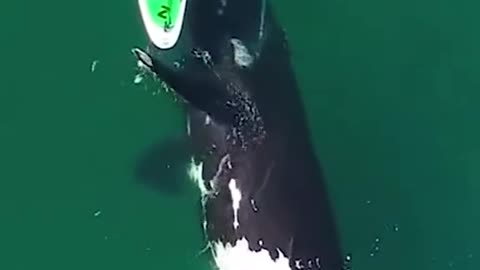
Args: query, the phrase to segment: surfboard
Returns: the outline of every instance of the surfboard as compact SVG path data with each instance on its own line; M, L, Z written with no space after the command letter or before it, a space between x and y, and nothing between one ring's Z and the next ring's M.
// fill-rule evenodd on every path
M180 36L182 29L185 13L187 0L139 0L140 12L148 37L153 44L160 49L169 49L174 47Z

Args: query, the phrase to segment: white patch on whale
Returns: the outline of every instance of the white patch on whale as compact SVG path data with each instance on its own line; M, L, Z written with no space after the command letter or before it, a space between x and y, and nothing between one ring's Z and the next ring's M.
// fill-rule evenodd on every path
M230 160L230 156L227 154L223 156L218 165L218 168L215 175L214 174L213 179L208 180L203 179L203 162L196 164L194 159L192 156L188 171L188 175L194 182L198 187L200 191L203 198L206 199L207 196L211 196L215 191L215 187L222 172L222 168L227 164L229 164ZM207 180L212 187L214 189L212 190L207 189L206 184Z
M233 46L234 60L236 64L242 67L248 67L252 64L254 60L253 56L249 53L248 48L244 45L242 41L236 38L232 38L230 41Z
M198 187L202 195L202 197L208 195L209 193L205 185L205 180L204 182L202 174L203 172L203 163L196 164L193 158L192 157L191 162L188 171L188 173L189 177L193 180Z
M211 119L207 114L205 117L205 125L209 125L211 123Z
M195 48L192 52L195 58L202 59L205 65L211 65L212 63L212 57L210 53L208 51L204 50L197 49Z
M187 114L186 121L187 121L186 126L187 135L190 136L191 136L191 121L189 116Z
M227 4L227 0L220 0L221 7L217 10L217 14L221 16L222 15L224 14L224 8L225 8Z
M301 260L296 260L295 263L295 268L300 269L302 268L301 264Z
M266 0L262 0L261 18L260 19L259 32L258 39L261 40L262 40L264 33L264 27L265 21L264 23L265 18L266 4Z
M241 192L238 188L236 183L236 179L231 178L229 183L228 186L231 194L232 200L232 205L234 216L234 218L233 225L236 230L239 226L238 212L240 207L240 203L242 196Z
M225 245L220 242L213 243L213 254L214 260L219 270L291 270L289 263L289 259L278 249L279 257L275 260L272 259L269 253L266 249L262 249L259 251L250 250L248 242L245 238L241 238L233 245L228 243Z
M254 199L252 199L251 198L250 203L252 207L252 209L254 212L258 212L258 206L257 208L256 203Z
M283 254L281 250L277 249L279 256L275 260L271 258L269 251L263 248L259 251L250 250L248 240L242 237L236 241L233 245L229 243L225 244L221 242L208 242L204 250L210 249L212 253L217 270L290 270L289 259ZM192 157L188 172L189 176L197 185L201 193L204 211L205 211L205 202L212 192L207 189L202 175L203 171L203 162L197 164ZM232 207L234 214L234 226L236 229L239 225L238 218L238 211L242 195L237 186L237 180L232 178L228 185L232 198ZM220 175L222 167L225 163L230 164L229 155L225 155L221 160L215 177L211 182L215 182L215 178ZM203 228L206 233L208 223L204 218ZM260 246L263 246L263 240L259 240Z
M218 183L219 179L220 176L223 170L223 168L225 165L226 164L228 165L230 161L230 156L229 154L225 154L221 159L218 165L217 171L216 172L213 178L213 189L215 189L215 185Z

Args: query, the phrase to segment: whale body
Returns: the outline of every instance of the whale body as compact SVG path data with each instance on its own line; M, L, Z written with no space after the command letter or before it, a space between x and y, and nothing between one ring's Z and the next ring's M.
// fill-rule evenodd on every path
M187 133L193 147L191 163L188 173L200 189L203 214L203 229L217 268L221 270L240 270L343 269L344 263L335 224L322 173L314 152L298 87L292 67L285 33L275 19L269 3L263 0L188 0L183 29L176 48L163 51L150 42L145 50L136 47L133 51L141 64L170 87L183 102L187 121Z

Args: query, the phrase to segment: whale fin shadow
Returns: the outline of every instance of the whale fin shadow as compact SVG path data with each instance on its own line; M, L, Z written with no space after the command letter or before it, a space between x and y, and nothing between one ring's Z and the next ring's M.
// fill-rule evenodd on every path
M177 195L183 192L185 188L186 168L190 155L190 148L186 138L170 138L159 142L154 143L150 146L137 158L134 171L135 180L146 187L165 194L173 195Z

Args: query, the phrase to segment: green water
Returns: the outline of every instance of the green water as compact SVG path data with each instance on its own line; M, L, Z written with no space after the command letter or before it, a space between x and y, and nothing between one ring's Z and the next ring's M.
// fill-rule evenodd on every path
M275 8L288 33L292 53L316 147L327 177L345 250L352 253L354 270L480 269L480 219L478 206L480 202L480 21L478 1L414 0L310 1L306 8L293 1L276 1ZM167 94L153 95L153 90L133 83L135 62L129 51L132 46L146 44L136 1L87 1L71 2L54 1L4 1L0 4L2 37L0 99L0 269L59 269L209 269L208 257L197 255L203 247L197 212L197 195L193 186L186 184L181 192L161 193L138 182L134 172L137 159L154 144L183 133L183 119L175 102ZM90 69L94 60L99 60L93 73Z

